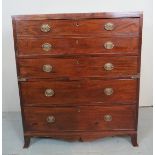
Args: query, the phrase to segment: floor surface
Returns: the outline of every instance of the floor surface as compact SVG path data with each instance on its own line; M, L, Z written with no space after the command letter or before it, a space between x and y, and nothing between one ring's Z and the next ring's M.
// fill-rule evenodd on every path
M23 139L22 124L21 120L20 113L3 113L3 149L3 155L153 155L153 150L152 152L153 144L153 130L152 121L153 109L152 107L148 107L146 108L140 108L139 116L138 139L139 147L134 147L131 145L130 138L128 137L122 138L124 137L110 137L104 138L91 142L68 142L57 140L50 139L34 138L31 141L30 147L27 149L23 149Z

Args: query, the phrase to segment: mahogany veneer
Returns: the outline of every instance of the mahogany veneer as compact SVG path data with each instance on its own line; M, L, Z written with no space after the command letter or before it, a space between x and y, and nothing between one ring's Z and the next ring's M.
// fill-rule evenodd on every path
M129 56L131 57L125 56L122 57L118 56L113 56L109 55L111 56L96 57L92 57L64 58L42 58L42 60L38 59L20 59L19 62L19 70L21 77L38 78L42 78L63 77L78 78L83 77L81 78L88 77L109 77L120 77L120 76L124 77L137 74L138 70L139 57L135 56ZM51 72L50 73L45 72L44 73L42 69L45 64L49 64L53 67ZM110 71L108 71L104 69L104 65L109 62L113 64L114 65L114 69ZM78 77L77 75L78 72Z
M58 132L69 131L94 131L115 130L134 130L135 126L134 120L135 118L135 106L131 106L125 105L127 106L114 106L110 107L92 106L84 107L86 106L72 107L46 108L26 107L25 106L24 111L26 122L26 127L28 131L36 131L36 132L40 131L54 132L54 131ZM55 116L56 120L54 124L47 124L45 120L51 114ZM112 119L113 123L110 123L106 121L104 121L104 117L107 113L113 115ZM96 111L93 113L94 109Z
M139 38L135 37L127 37L129 38L123 37L117 37L117 41L115 38L110 37L102 38L104 37L99 37L99 39L95 39L97 38L93 36L92 37L86 38L64 38L49 38L45 37L41 38L31 38L33 39L27 38L20 38L17 42L17 48L20 56L35 55L33 56L40 55L55 55L70 54L74 55L79 54L105 54L125 54L138 55ZM115 46L110 50L104 48L104 44L109 40L113 42ZM52 47L48 52L46 52L42 49L42 45L45 43L49 43L53 46Z
M81 103L89 105L93 104L98 104L102 105L106 103L112 103L116 105L118 103L126 104L128 103L135 104L135 103L137 99L137 89L136 91L137 82L136 80L126 79L114 79L112 80L89 80L65 81L44 81L46 80L31 82L26 82L21 83L22 95L23 101L23 105L49 105L49 106L54 104L57 105L78 105ZM54 96L50 97L45 96L45 91L48 87L54 90ZM113 92L114 91L112 95L107 95L104 93L104 89L109 88L113 88Z
M24 18L19 20L17 18L16 22L16 26L17 36L19 36L24 35L22 36L33 35L34 37L37 35L44 35L42 36L48 35L41 32L40 31L40 27L43 23L43 22L49 25L52 29L52 31L49 31L48 36L55 35L78 35L82 36L87 35L100 35L102 36L109 35L109 32L108 32L102 28L106 23L110 22L114 23L115 27L115 31L111 32L110 33L110 37L111 35L111 34L116 35L123 35L130 34L128 35L138 36L139 34L139 19L137 18L132 18L108 19L82 19L79 17L80 18L69 20L65 20L61 19L55 20L57 19L41 20L35 20L25 21Z
M133 146L137 146L137 129L138 117L139 95L140 69L142 30L142 22L143 18L141 12L115 13L110 12L108 13L89 13L67 14L31 15L24 15L12 16L17 69L18 81L21 106L25 141L24 147L28 147L30 143L30 138L35 137L48 137L61 139L86 141L107 136L130 136Z

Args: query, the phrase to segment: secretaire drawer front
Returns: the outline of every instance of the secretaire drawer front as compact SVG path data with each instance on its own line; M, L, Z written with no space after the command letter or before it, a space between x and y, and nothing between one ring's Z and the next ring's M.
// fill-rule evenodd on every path
M43 81L40 80L35 82L22 82L21 84L22 96L23 104L26 105L42 105L46 106L46 105L50 106L55 105L69 105L92 104L97 103L102 105L103 104L109 103L116 104L120 103L125 104L131 103L132 104L136 102L137 96L137 80L126 80L120 79L122 80L92 80L70 81L53 81L49 80Z
M112 56L109 56L105 57L90 57L64 58L66 59L60 58L52 58L32 59L20 59L19 61L20 69L19 67L20 76L24 77L35 78L45 78L64 77L72 77L76 78L89 77L127 77L133 75L138 74L138 63L139 57L135 56L126 56L122 57L116 56L118 57Z
M137 36L139 35L139 18L121 18L119 19L96 19L70 20L62 20L64 19L58 20L38 20L32 21L34 20L26 21L22 20L18 21L17 19L16 23L16 29L17 35L66 35L112 35L110 34L117 35L127 35L125 34Z
M97 38L91 37L93 38L44 38L32 39L28 38L20 39L16 42L18 42L18 54L21 55L34 55L32 56L39 55L54 55L73 54L73 55L80 54L105 54L103 53L112 54L134 54L134 55L138 54L139 41L138 38L128 37L119 37L115 38L110 37L102 38L101 37Z
M34 107L30 108L26 107L24 109L24 113L26 125L26 130L35 131L55 131L59 132L66 131L90 131L111 130L134 130L135 126L135 121L134 121L136 116L135 113L135 107L133 106L120 106L106 107L94 106L90 107L84 106L80 106L82 107L74 107L52 108L38 108Z

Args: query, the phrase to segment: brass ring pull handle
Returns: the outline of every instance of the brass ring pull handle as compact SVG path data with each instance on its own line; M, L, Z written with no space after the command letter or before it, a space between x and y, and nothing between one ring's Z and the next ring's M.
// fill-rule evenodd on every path
M107 41L104 45L105 48L108 49L113 49L114 45L111 41Z
M104 91L105 95L109 96L113 94L114 91L113 88L105 88Z
M104 119L107 123L108 122L112 121L112 116L108 114L106 115L104 115Z
M44 72L51 72L53 68L51 65L47 64L42 66L44 67L42 68Z
M45 92L45 96L47 97L51 97L55 95L53 94L55 94L53 89L46 89Z
M111 63L107 63L104 65L104 69L107 71L110 71L114 69L114 65Z
M42 49L45 51L50 51L52 47L53 46L49 43L46 43L42 44Z
M42 32L46 32L45 33L50 31L51 29L49 25L47 24L42 24L40 29L41 29Z
M49 123L55 123L55 118L52 114L51 116L48 116L46 120L48 124Z
M110 31L112 31L114 28L114 24L109 22L104 25L105 30Z

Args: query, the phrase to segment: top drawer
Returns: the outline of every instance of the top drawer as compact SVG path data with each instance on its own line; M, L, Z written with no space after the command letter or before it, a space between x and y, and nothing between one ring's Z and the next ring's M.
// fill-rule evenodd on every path
M138 36L139 34L139 18L119 18L117 19L89 19L69 20L63 20L65 19L59 20L54 19L52 20L25 20L17 20L16 23L16 32L18 36L34 35L42 35L46 36L46 35L50 36L59 35L94 35L111 36L111 35L115 36L120 35L118 36L125 35Z

